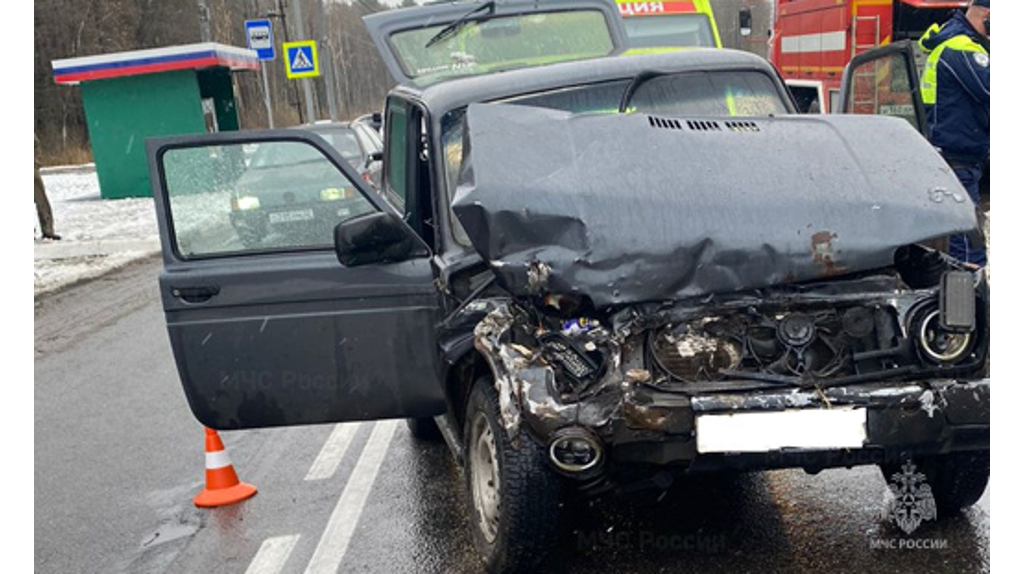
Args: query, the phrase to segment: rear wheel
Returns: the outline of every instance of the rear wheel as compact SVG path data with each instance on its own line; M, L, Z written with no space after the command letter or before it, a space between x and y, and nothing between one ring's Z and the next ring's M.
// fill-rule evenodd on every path
M489 574L509 574L529 571L541 561L554 544L558 535L562 487L561 481L547 465L543 448L524 432L519 434L518 445L513 445L500 422L497 394L489 377L479 379L471 391L467 407L465 429L465 478L471 504L471 527L474 543Z

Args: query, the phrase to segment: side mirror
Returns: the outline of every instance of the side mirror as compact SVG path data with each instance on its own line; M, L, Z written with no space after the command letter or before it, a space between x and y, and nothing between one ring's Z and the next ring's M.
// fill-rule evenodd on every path
M745 37L751 35L752 31L752 16L749 8L741 8L739 12L739 26L741 35Z
M393 263L419 257L428 257L430 253L426 245L393 214L381 212L375 212L341 222L335 228L334 234L335 252L340 263L348 268L375 263Z
M383 152L379 151L376 151L369 154L364 165L364 168L368 168L372 163L382 161L383 159Z

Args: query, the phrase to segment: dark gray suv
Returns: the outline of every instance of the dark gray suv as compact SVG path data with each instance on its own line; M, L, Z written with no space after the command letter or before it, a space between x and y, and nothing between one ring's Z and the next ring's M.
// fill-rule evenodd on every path
M422 440L444 439L464 469L476 545L488 572L523 572L538 562L557 538L558 516L566 496L611 494L640 484L664 488L684 473L876 465L889 474L911 459L927 477L940 515L974 504L987 486L989 452L988 291L984 275L936 249L949 234L974 232L978 219L962 188L927 142L903 119L862 116L800 116L774 68L754 55L721 49L622 54L623 32L614 5L597 0L434 5L367 16L366 22L400 85L386 98L383 191L375 194L337 152L315 135L285 130L150 140L149 149L166 268L159 281L172 346L190 408L202 424L222 430L402 417ZM355 201L359 209L327 211L287 239L251 248L236 236L223 200L241 176L222 165L240 146L298 147L319 159L308 168L317 202Z

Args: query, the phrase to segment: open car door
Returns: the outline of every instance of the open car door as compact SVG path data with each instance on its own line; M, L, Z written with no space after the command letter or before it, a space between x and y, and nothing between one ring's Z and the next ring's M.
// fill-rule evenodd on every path
M451 77L486 74L509 69L606 56L626 49L627 42L624 24L614 4L605 0L485 0L439 3L373 13L362 18L392 77L399 83L411 82L423 86Z
M428 249L334 149L317 135L299 130L275 130L152 139L146 143L165 266L158 281L171 345L187 401L199 422L214 429L236 429L386 418L435 416L444 412L443 394L436 373L436 327L439 302Z
M844 70L841 88L839 113L883 115L902 117L913 125L922 135L926 135L926 122L913 41L904 40L867 51L854 57Z

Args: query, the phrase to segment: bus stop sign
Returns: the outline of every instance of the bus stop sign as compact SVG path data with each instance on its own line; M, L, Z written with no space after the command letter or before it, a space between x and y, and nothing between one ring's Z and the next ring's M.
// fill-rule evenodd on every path
M245 27L248 48L255 51L259 60L275 60L275 54L272 22L268 19L263 19L259 20L246 20Z

